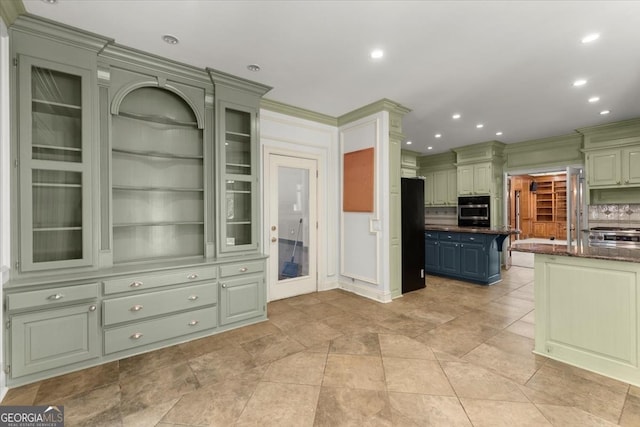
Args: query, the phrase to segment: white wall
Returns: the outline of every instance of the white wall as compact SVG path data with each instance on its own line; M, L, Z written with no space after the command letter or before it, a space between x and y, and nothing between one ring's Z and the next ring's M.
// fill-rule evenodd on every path
M389 175L389 113L383 111L340 127L340 161L342 177L343 154L372 147L374 147L374 212L343 212L340 199L341 237L340 282L342 288L385 303L391 300L389 277L389 251L390 243L389 204L390 184Z
M264 155L265 151L299 157L318 158L318 169L319 173L318 188L318 290L324 290L338 287L338 245L339 177L338 132L336 127L294 117L266 110L260 110L261 164L264 164ZM264 226L263 242L269 242L269 227ZM263 224L266 224L266 218L267 212L263 208ZM270 245L262 245L266 252ZM263 199L262 206L268 206Z
M10 151L9 96L9 47L7 30L4 22L0 18L0 262L2 285L9 279L10 253L10 225L9 221L10 205L10 188L9 184L10 174ZM4 371L0 369L0 400L6 392L6 381ZM0 366L3 366L3 334L4 328L0 328ZM0 286L0 301L3 301L2 289ZM0 304L0 320L2 317L2 310L3 304Z

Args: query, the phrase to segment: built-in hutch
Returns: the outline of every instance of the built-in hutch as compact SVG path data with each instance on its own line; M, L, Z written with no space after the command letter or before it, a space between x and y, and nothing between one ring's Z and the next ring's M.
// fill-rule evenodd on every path
M270 88L211 69L199 69L117 45L112 40L26 15L18 18L10 28L11 54L14 65L11 72L12 134L12 271L4 290L5 318L4 367L10 387L223 331L266 319L264 260L260 245L257 125L260 98Z

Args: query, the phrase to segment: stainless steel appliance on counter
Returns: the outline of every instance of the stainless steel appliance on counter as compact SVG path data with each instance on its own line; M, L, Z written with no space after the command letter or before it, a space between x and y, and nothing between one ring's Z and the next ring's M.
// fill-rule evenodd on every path
M623 248L640 249L640 228L610 227L594 227L589 230L588 237L589 246L602 247L610 247Z
M486 228L490 227L490 196L460 196L458 199L458 226L465 227L473 227Z

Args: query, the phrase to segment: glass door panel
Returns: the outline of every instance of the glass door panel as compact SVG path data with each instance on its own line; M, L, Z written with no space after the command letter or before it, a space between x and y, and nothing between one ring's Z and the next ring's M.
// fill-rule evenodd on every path
M226 180L226 187L225 208L224 213L226 220L226 245L231 246L251 244L253 236L252 233L252 193L251 182L247 181L231 180Z
M251 117L250 113L226 108L225 121L225 146L226 174L250 175L252 173L251 168Z

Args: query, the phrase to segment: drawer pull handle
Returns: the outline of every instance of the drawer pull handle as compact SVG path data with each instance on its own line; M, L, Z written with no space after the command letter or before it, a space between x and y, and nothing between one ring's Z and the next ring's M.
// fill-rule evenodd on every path
M129 339L137 340L144 336L143 335L142 333L137 332L135 333L129 337L131 338Z
M192 295L188 297L189 302L190 301L194 301L198 299L199 297L196 295Z
M62 294L57 293L52 295L51 295L46 299L51 300L53 301L62 299L65 296Z
M195 326L200 322L196 320L193 320L189 322L188 325L191 326Z
M194 273L187 275L187 279L192 280L196 279L198 278L198 274Z
M132 288L137 288L143 285L143 282L139 281L135 281L130 284L131 289Z
M244 272L248 271L248 268L247 267L243 267L239 269L239 272Z
M449 235L449 236L446 237L449 239L451 239L453 237Z
M472 237L470 238L469 239L469 240L473 241L476 239Z
M227 285L223 283L221 286L221 287L226 289L227 287Z
M139 311L143 309L143 306L141 305L136 304L130 308L130 311L135 312Z
M90 307L89 305L89 310L90 312L94 312L97 308L96 305L91 305Z

